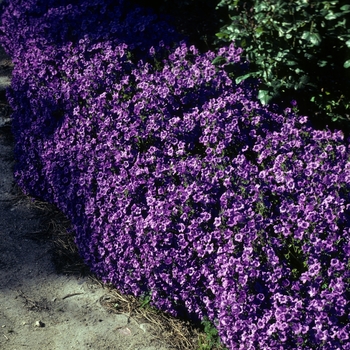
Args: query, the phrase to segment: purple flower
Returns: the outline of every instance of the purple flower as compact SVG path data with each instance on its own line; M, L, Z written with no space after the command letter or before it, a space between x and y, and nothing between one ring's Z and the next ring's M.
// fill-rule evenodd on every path
M12 85L7 94L13 110L16 162L15 179L26 193L53 203L71 220L79 252L91 269L106 283L112 283L122 291L136 295L151 295L153 305L175 315L186 315L198 320L206 316L217 326L222 341L230 349L349 348L349 292L347 287L349 279L349 148L341 133L311 129L307 117L295 115L290 108L281 115L259 104L253 87L243 82L236 86L223 67L233 63L242 69L241 50L231 45L214 52L200 53L194 46L188 47L167 25L148 10L136 8L121 0L108 8L109 1L80 2L76 5L64 6L50 0L43 9L36 0L26 1L26 6L12 0L2 14L1 41L15 62ZM211 64L217 56L225 57L226 63L218 67ZM79 27L87 34L79 38Z

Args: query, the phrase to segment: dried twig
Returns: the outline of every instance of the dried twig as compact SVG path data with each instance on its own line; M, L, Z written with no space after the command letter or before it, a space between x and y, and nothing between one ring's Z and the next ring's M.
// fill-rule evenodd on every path
M75 296L85 294L83 293L72 293L70 294L69 294L63 297L62 300L67 299L67 298Z

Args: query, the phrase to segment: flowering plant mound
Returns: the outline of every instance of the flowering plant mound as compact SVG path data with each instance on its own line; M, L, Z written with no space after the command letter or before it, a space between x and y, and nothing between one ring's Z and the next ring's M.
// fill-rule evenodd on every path
M317 131L308 124L307 117L295 115L290 108L282 114L258 104L255 90L247 83L234 84L226 72L227 67L245 68L240 58L241 50L231 46L203 54L182 42L175 46L162 42L155 44L150 34L161 25L145 10L129 8L126 16L124 1L82 1L73 9L68 1L30 2L27 8L19 1L10 1L2 16L2 42L15 59L16 66L8 98L14 111L13 122L16 141L16 180L26 192L56 204L71 220L79 251L92 271L124 292L150 297L154 305L173 314L184 314L196 319L207 317L216 325L223 343L230 349L350 349L349 302L350 261L349 196L350 172L349 147L341 132ZM88 22L86 35L72 41L63 36L79 22L78 17ZM101 19L116 16L121 21L114 31L102 26ZM53 35L60 28L59 23L64 23L61 40ZM14 35L12 28L16 23L24 23ZM131 27L136 30L135 38L141 42L132 42ZM55 32L45 31L48 25L55 27ZM59 18L59 22L52 21L52 13Z

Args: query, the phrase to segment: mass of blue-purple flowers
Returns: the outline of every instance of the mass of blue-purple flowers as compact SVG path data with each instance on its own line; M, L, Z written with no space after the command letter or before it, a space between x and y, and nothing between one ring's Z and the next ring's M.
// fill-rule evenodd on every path
M174 315L186 315L198 320L208 317L217 328L222 342L231 350L312 349L349 350L350 244L350 156L349 143L340 132L314 130L306 118L286 109L283 114L258 104L254 87L246 82L235 85L224 68L234 64L240 69L245 69L240 50L232 45L213 52L200 53L194 46L189 46L167 25L166 21L145 8L139 8L124 0L10 0L3 3L0 41L15 63L8 99L13 109L13 127L16 159L15 178L26 193L55 204L70 218L79 252L93 272L122 291L139 296L150 296L154 305Z

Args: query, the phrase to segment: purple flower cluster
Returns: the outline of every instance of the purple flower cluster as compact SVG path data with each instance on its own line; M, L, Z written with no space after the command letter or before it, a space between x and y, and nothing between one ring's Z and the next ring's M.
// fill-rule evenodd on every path
M225 65L241 65L240 50L231 45L216 52L199 53L196 48L181 42L167 25L145 9L133 8L124 1L79 1L71 5L69 1L25 1L11 0L3 8L1 42L14 59L15 67L8 98L13 110L13 128L16 141L16 181L27 193L56 204L70 219L80 253L92 270L106 282L115 284L122 292L150 296L154 305L175 315L185 314L195 319L209 318L218 328L222 342L230 349L350 349L349 301L350 293L350 228L349 224L350 156L349 144L341 132L319 131L308 125L307 117L295 115L290 108L281 113L261 106L255 98L256 91L246 83L234 84L225 71ZM173 46L156 37L161 27L177 45Z

